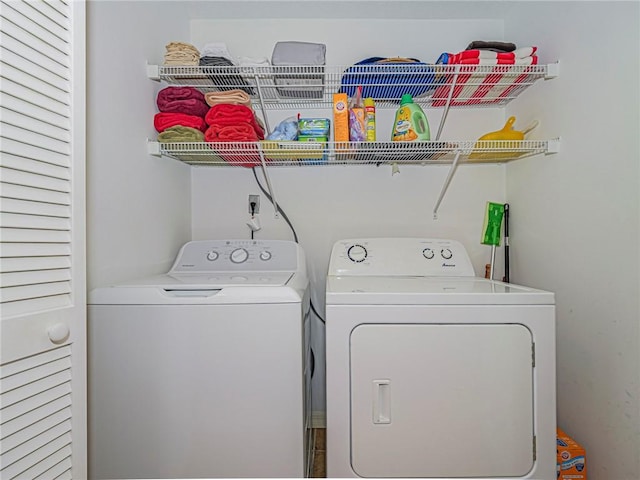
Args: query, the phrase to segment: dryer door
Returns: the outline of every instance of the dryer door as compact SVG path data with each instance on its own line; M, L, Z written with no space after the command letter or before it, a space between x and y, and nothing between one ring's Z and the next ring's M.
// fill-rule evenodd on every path
M355 328L351 335L351 459L354 472L363 477L521 477L531 470L534 464L532 335L523 325L417 324L364 324Z

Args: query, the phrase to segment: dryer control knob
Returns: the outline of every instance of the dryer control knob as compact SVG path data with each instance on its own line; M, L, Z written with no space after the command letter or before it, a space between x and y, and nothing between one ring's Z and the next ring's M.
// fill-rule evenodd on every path
M448 248L443 248L441 251L441 256L445 259L451 259L453 255L452 251Z
M245 262L248 259L249 255L248 251L243 248L237 248L231 252L230 257L231 262L238 264Z
M213 250L211 251L209 251L206 256L207 260L212 261L214 261L218 259L219 255L217 251Z
M434 257L434 253L433 249L429 248L425 248L422 252L423 256L427 259L433 259Z
M348 258L352 261L358 263L363 262L367 257L368 253L365 247L358 244L354 244L348 248L347 253Z

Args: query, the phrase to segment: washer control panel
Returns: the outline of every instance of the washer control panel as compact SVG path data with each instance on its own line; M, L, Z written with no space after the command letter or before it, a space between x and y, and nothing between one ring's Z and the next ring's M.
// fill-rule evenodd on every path
M336 242L332 250L328 275L405 276L476 276L467 252L463 245L455 240L441 239L409 238L367 238L363 239L349 239Z
M187 242L181 249L169 273L227 271L293 271L297 270L299 259L299 247L295 242L274 240L207 240Z

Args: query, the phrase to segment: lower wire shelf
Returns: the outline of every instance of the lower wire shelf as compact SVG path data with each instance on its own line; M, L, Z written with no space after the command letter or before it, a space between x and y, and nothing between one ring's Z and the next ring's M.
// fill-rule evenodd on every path
M549 140L503 140L404 142L330 142L322 143L286 141L237 142L192 142L170 143L148 141L149 154L160 156L166 156L193 166L210 167L261 167L274 207L275 218L278 218L278 207L268 172L270 167L279 167L369 165L391 165L393 174L399 165L449 165L449 171L433 210L433 217L437 220L437 212L458 166L462 164L502 163L542 154L546 155L559 152L560 138Z
M287 167L349 165L446 165L455 162L471 164L484 163L503 163L536 155L557 153L559 149L559 139L542 140L442 141L414 142L329 142L325 143L282 141L240 142L191 142L169 143L148 141L148 149L150 154L158 156L166 156L194 166L251 167L263 165L270 167Z

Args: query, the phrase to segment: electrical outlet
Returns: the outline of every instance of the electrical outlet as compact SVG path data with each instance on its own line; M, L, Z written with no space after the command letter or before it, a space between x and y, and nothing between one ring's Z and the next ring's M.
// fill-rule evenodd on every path
M249 195L248 202L248 212L251 214L257 214L259 213L260 205L260 196L258 195ZM255 202L255 208L252 209L252 204L254 204Z

